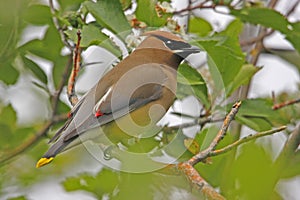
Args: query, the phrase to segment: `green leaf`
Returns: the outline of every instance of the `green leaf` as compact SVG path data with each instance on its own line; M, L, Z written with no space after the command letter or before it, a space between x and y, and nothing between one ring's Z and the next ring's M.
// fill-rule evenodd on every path
M60 6L61 10L66 11L76 11L80 8L81 4L82 3L86 0L58 0L58 2Z
M16 197L9 198L6 200L26 200L28 199L24 196L20 196Z
M37 25L43 25L52 23L52 19L50 10L49 6L38 4L33 4L29 7L28 7L26 11L24 16L24 20L32 24Z
M98 23L102 26L108 29L114 33L120 35L122 39L126 39L125 38L128 34L128 33L131 29L131 28L123 12L122 7L119 0L103 0L95 2L87 1L83 4L87 9L95 18Z
M28 42L19 48L20 51L22 55L24 55L29 52L28 51L42 58L47 59L54 62L61 56L61 49L63 48L63 44L60 38L60 36L58 32L54 26L50 25L47 30L45 36L42 40L35 39Z
M135 14L138 20L141 21L145 22L149 27L159 27L167 23L167 19L172 15L167 13L160 17L158 16L156 11L155 8L157 1L155 0L137 0L137 6Z
M203 128L201 131L196 134L194 139L200 146L200 150L203 150L205 148L205 144L204 146L203 143L205 139L208 132L208 129L207 128Z
M178 71L177 79L178 83L177 96L179 98L183 98L189 95L193 95L199 99L205 106L207 108L208 108L210 104L209 103L207 91L207 87L201 75L198 71L187 64L185 63L184 63L179 66Z
M0 61L2 66L4 62L6 62L11 63L14 59L13 60L13 56L17 54L16 51L16 47L23 33L23 28L28 24L24 23L23 17L30 2L29 0L18 1L16 0L12 0L10 1L2 1L0 8L0 25L1 23L0 30L1 35L0 40Z
M119 185L117 186L118 192L115 192L111 199L118 200L122 200L126 199L135 200L141 199L145 200L162 199L205 199L205 197L198 192L190 190L190 185L188 181L185 176L178 175L174 175L174 171L173 173L172 170L165 169L164 172L148 173L120 173ZM174 191L180 193L174 197ZM168 198L172 196L174 198Z
M183 134L182 129L179 129L170 133L165 133L164 132L162 141L165 143L164 150L163 148L164 152L165 153L170 156L178 158L180 156L179 160L186 159L187 159L187 152L189 158L191 155L187 150L185 146L184 145L184 141L187 137ZM165 154L163 155L164 157L165 155Z
M67 113L72 109L70 107L63 102L59 100L58 103L57 110L59 114L62 114Z
M196 140L199 140L199 143L201 139L202 140L201 145L200 151L201 149L201 151L207 148L211 143L214 138L217 134L218 132L218 128L214 126L211 126L211 127L203 129L200 133L199 138Z
M298 23L291 23L290 26L288 26L289 31L285 33L286 35L286 39L290 41L294 47L298 52L299 54L300 52L300 22L296 22Z
M226 173L223 172L226 170L226 166L224 165L226 162L226 160L230 159L230 158L234 152L235 151L233 151L228 152L228 153L214 157L211 157L211 161L208 162L212 164L208 164L200 163L194 167L200 172L202 177L207 181L214 187L220 187L221 184L223 179L227 179L230 174L228 172ZM214 127L215 131L217 134L218 128ZM207 135L211 134L209 131ZM223 191L222 189L222 193L227 191ZM205 149L203 148L201 147L201 149ZM206 144L209 145L210 143ZM226 136L225 139L227 136L226 134Z
M277 111L272 110L272 102L265 99L259 98L255 99L249 99L242 101L242 104L238 112L238 115L248 116L257 117L270 117L274 118L276 115ZM274 117L272 117L273 115Z
M177 80L179 83L191 85L205 85L205 84L204 80L201 75L198 71L187 64L185 63L184 63L179 66L178 71Z
M202 129L196 136L195 139L200 145L201 143L201 151L207 148L211 143L219 131L220 127L214 126L210 126L212 127ZM232 136L229 131L217 146L217 150L218 149L222 148L229 144L233 142L233 136Z
M190 152L194 155L198 153L200 151L200 147L197 141L191 138L186 138L184 141L184 145L188 150Z
M242 28L242 24L239 20L235 20L229 24L226 30L220 33L215 34L212 38L205 38L198 41L198 45L207 52L209 69L213 79L215 87L217 93L223 89L226 89L226 92L228 92L228 88L231 83L236 77L245 61L245 57L240 47L239 43L238 36Z
M151 136L153 137L139 139L139 141L127 147L129 152L142 153L147 153L159 146L159 141L155 140L154 137L156 136Z
M9 84L15 84L19 76L19 71L18 71L11 65L3 65L1 66L0 67L0 81L1 79L4 83Z
M272 110L272 102L265 99L249 99L243 101L241 106L236 116L236 120L245 125L255 130L256 131L265 131L270 129L276 124L286 123L281 119L280 114L278 111L276 111Z
M25 57L23 57L23 59L25 67L26 67L32 71L35 76L42 82L45 84L47 84L47 77L45 73L36 63L29 59Z
M285 17L277 11L272 9L266 8L249 7L239 10L231 10L230 14L231 14L241 19L242 21L247 22L254 24L259 24L264 26L269 27L284 33L289 31L288 27L289 23Z
M65 72L65 67L68 63L69 56L60 57L62 56L58 57L55 61L52 74L53 74L53 80L56 88L58 87ZM67 76L69 75L68 73Z
M108 36L102 33L100 28L95 26L91 24L90 24L82 27L81 33L81 37L80 46L81 47L85 48L91 45L97 45L104 41L104 40L108 39ZM66 33L70 39L72 39L75 44L77 41L77 33L78 29L73 29L71 30L67 30Z
M120 0L120 2L122 6L123 10L126 10L132 6L132 0Z
M116 187L118 183L118 175L112 171L104 168L98 173L95 177L87 174L82 174L77 177L67 178L63 183L64 188L68 191L84 190L90 192L94 194L99 198L97 199L102 199L103 194L112 194L113 191Z
M10 105L7 106L0 109L0 128L1 132L0 137L1 143L0 141L1 147L1 149L8 149L12 147L17 143L18 143L20 138L17 138L16 135L17 125L16 127L17 116L16 112L12 106Z
M282 151L281 150L281 155L283 154L284 156L277 157L276 163L279 169L277 169L281 172L279 177L285 179L292 178L299 175L300 174L300 170L299 166L300 162L300 154L298 153L290 155L292 156L287 156L283 153L287 153ZM290 170L281 170L285 168Z
M239 183L239 186L233 190L230 196L228 196L228 199L239 197L243 197L245 199L269 199L272 195L274 191L274 187L279 179L279 175L274 167L272 159L269 153L268 155L264 149L264 148L254 142L249 142L241 147L236 162L233 163L231 170L232 174L225 178L229 179L233 179ZM249 187L253 189L253 191L249 191Z
M249 64L244 64L246 65L243 65L239 72L231 83L229 84L228 89L227 96L230 96L232 93L233 92L241 86L243 85L247 85L255 73L261 69L253 65Z
M26 127L24 128L18 128L14 130L12 131L14 131L11 140L12 138L11 143L9 143L10 148L13 149L17 147L15 146L19 146L23 144L22 143L24 140L25 142L27 138L35 132L34 128L32 127Z
M252 7L248 7L240 10L231 10L231 14L241 19L242 21L247 22L254 24L259 24L263 26L273 28L271 29L277 30L286 35L286 39L292 43L292 44L295 48L300 54L300 22L292 23L287 20L287 18L277 11L272 9L266 8Z
M16 121L17 121L17 117L16 112L12 106L13 105L9 105L5 107L0 110L0 123L6 124L11 127L15 127Z
M201 36L205 36L212 32L213 30L213 29L210 23L204 19L202 18L198 18L192 17L189 22L188 31L188 32L197 34L197 35Z
M236 116L236 120L240 122L240 123L245 125L249 127L254 130L259 131L263 131L270 130L272 128L272 124L265 118L254 117L250 117Z
M84 20L82 17L83 14L78 12L79 11L67 11L67 12L62 15L63 16L58 16L59 23L61 24L61 27L78 28L80 28L86 23L82 20ZM71 7L70 9L72 9ZM68 28L67 30L69 30Z
M81 32L81 40L80 45L82 48L86 48L92 45L97 45L102 47L109 51L118 57L122 54L119 48L111 42L110 38L108 36L101 32L101 29L93 24L83 25ZM79 29L74 29L66 31L66 33L71 40L75 43L77 42L77 30Z
M4 151L4 150L9 148L11 143L13 142L13 137L12 139L13 132L12 127L11 127L8 125L4 123L0 122L0 127L1 131L0 138L0 149ZM0 155L2 154L1 152Z

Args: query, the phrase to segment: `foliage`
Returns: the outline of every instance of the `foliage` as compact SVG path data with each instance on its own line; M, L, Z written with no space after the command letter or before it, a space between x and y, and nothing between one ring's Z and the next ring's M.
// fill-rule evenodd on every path
M268 130L283 125L288 125L289 129L280 135L285 137L285 145L300 119L299 104L295 104L276 110L272 109L274 99L262 96L254 99L247 98L247 90L243 90L245 95L238 95L241 88L250 87L253 79L262 67L258 66L254 58L264 52L283 59L291 64L300 75L299 61L300 47L300 22L293 22L272 7L248 3L236 6L230 1L206 1L198 6L179 11L172 10L168 1L138 0L134 3L128 0L103 0L99 1L77 0L57 0L58 8L48 5L31 0L12 0L3 2L0 8L0 147L0 193L4 198L17 199L30 199L26 189L47 179L53 175L67 177L63 180L55 183L62 185L67 193L80 190L88 192L98 199L106 197L113 199L164 199L172 198L183 199L202 197L197 191L192 191L186 179L175 170L167 167L154 172L136 174L125 172L118 172L104 167L94 175L83 168L84 173L65 173L84 159L81 153L72 155L72 151L63 155L53 165L41 170L34 169L35 162L47 148L48 132L50 136L62 125L69 108L64 98L64 90L72 65L72 52L77 40L77 31L81 30L81 41L80 46L84 52L93 46L105 49L118 59L131 50L128 43L137 41L134 32L158 29L167 29L185 37L190 43L202 49L206 53L205 64L197 66L182 62L178 70L177 103L193 96L202 110L191 115L184 113L175 113L182 119L193 122L190 126L200 128L194 137L185 135L179 126L163 126L161 133L132 144L128 149L133 152L141 153L155 151L157 157L167 154L171 157L176 157L176 161L185 161L209 145L219 130L219 122L230 109L235 100L242 100L242 106L235 118L236 123L216 148L220 149L237 140L243 135L242 126L258 132ZM274 158L270 142L277 138L275 134L262 140L252 141L222 155L215 156L195 166L202 177L214 187L219 188L221 194L230 199L271 199L282 198L275 187L283 179L299 176L300 155L298 151L290 154L285 153L288 146L279 151L279 156ZM24 83L23 79L30 80L26 82L28 94L38 98L48 112L41 117L33 119L27 124L22 124L20 117L22 113L42 112L33 108L20 111L12 97L13 89ZM254 39L251 45L242 45L240 38L245 26L249 23L260 27L265 38L274 32L281 32L294 49L290 50L280 49L265 49L257 44L263 41L254 34L248 40ZM207 9L217 12L217 6L224 6L230 11L225 14L235 18L218 32L208 20L191 12L187 22L188 28L179 25L172 17L192 11ZM276 97L277 103L299 98L299 93L284 92ZM31 38L33 27L40 29L42 36ZM123 48L110 36L114 34L125 47ZM106 152L107 148L103 151L119 158L119 151ZM41 64L40 60L51 63L49 67ZM14 192L7 192L12 185L16 188ZM139 165L138 161L133 161L132 165ZM109 36L104 30L111 33Z

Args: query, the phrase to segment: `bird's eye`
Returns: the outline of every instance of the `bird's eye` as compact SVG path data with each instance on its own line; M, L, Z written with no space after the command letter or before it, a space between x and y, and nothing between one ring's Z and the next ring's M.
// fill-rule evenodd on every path
M165 43L169 44L173 43L169 40Z

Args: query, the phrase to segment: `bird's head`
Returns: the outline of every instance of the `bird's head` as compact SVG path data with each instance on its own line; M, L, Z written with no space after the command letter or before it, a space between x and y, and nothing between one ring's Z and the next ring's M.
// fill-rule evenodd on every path
M144 33L144 36L147 36L143 43L137 48L146 48L144 47L150 48L148 47L154 48L158 48L165 49L172 52L172 53L177 55L184 59L191 54L200 52L200 48L191 45L179 37L169 32L163 31L151 31Z

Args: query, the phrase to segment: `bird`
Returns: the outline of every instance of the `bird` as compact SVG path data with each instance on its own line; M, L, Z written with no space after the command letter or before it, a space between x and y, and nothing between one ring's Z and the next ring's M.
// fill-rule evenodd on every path
M177 70L181 62L191 54L199 53L200 49L188 43L175 34L165 31L154 30L143 33L145 38L130 55L125 58L109 71L84 95L80 99L77 103L71 110L68 118L64 125L59 129L49 142L52 144L48 150L39 160L36 164L37 169L49 163L54 159L56 155L81 143L82 138L90 139L97 136L88 136L91 131L100 129L114 142L119 142L126 134L125 138L138 137L145 132L153 130L158 121L164 116L167 111L172 105L176 97L177 77Z

